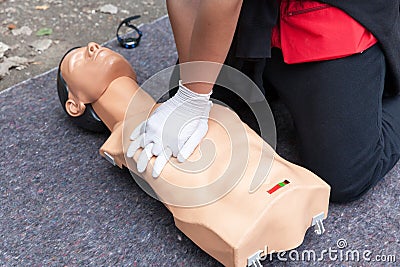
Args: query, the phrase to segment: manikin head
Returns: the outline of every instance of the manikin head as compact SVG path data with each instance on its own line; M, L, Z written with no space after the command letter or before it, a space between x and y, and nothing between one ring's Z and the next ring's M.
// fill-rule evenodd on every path
M67 53L60 64L60 74L67 84L68 90L68 98L65 104L65 109L68 114L73 117L78 117L84 114L87 104L93 103L99 99L111 82L120 77L126 76L136 80L136 75L131 66L126 59L119 54L107 48L101 46L91 41L87 46L74 49Z

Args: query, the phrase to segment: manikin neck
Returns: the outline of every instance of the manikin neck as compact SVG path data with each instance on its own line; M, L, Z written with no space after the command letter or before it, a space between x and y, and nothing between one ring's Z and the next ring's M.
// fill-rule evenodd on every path
M129 105L132 98L138 91L140 89L137 83L133 79L129 77L124 76L118 78L111 82L105 91L98 100L92 103L92 106L96 113L101 119L109 129L111 131L123 121L127 110Z

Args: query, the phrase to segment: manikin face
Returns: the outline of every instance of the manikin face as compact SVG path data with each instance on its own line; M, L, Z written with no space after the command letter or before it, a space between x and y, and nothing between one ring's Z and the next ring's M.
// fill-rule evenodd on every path
M69 98L74 100L76 102L81 102L84 104L93 103L102 95L111 82L119 77L126 76L136 80L135 73L127 60L117 53L107 48L101 46L92 42L85 47L75 49L68 53L63 60L60 67L62 75L68 86L69 90Z

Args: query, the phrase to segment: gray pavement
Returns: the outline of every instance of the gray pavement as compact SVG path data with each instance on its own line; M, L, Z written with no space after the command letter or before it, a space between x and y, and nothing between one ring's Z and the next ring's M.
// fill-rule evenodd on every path
M0 91L20 82L40 74L57 66L61 57L67 49L79 45L85 45L90 41L103 43L115 37L117 27L121 19L138 14L142 17L134 22L137 25L150 22L166 14L165 0L132 1L112 0L89 0L85 1L61 0L0 0ZM6 67L6 60L15 56L22 57L26 64L20 62L13 68L9 63ZM112 5L117 8L116 14L105 13L114 12L112 8L100 9L106 5ZM9 48L1 57L1 43L6 44ZM52 34L39 36L44 30L52 30ZM10 68L9 73L2 75L2 68ZM46 48L47 44L51 45L42 51L36 50Z

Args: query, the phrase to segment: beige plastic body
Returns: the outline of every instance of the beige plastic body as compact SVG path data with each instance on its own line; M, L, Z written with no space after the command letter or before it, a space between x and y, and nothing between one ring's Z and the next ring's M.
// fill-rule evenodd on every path
M91 103L97 114L112 132L109 138L100 149L100 153L106 157L111 156L119 167L125 166L144 179L159 196L167 201L165 205L170 211L174 218L176 226L202 249L226 266L246 266L248 257L259 251L267 248L269 252L293 249L302 243L306 230L311 226L312 218L323 212L326 218L328 210L330 187L322 180L311 172L282 158L252 130L240 120L234 112L225 107L216 104L211 108L208 133L203 141L211 144L213 159L205 169L191 174L173 166L175 165L183 168L201 162L201 155L207 156L208 151L200 151L211 147L200 145L186 163L178 163L174 157L164 169L159 178L155 179L151 176L152 171L151 164L144 173L137 173L136 163L139 153L136 153L133 159L126 159L125 155L130 142L129 137L134 128L145 119L154 107L154 100L140 88L132 77L122 75L108 83L105 90L92 87L92 91L103 90L102 92L89 92L90 95L100 94L99 98ZM201 194L180 194L165 186L166 181L179 187L197 187L207 185L223 176L227 171L240 178L233 188L220 198L206 205L195 207L184 207L168 204L178 202L188 198L200 201L207 198L207 190ZM248 192L255 177L261 173L266 176L260 187L253 193ZM61 66L62 75L68 84L70 72L64 72L63 66L72 66L71 57L67 56ZM232 162L238 159L231 155L245 151L247 162ZM266 191L286 180L290 183L271 194ZM70 94L79 102L77 95L85 94L76 87L70 89ZM110 57L119 55L111 51L107 51ZM75 73L72 75L84 75L84 72ZM227 131L227 129L239 129L236 131ZM73 51L69 53L80 53L80 51ZM103 71L99 69L99 76ZM73 80L79 80L78 76ZM111 63L110 68L114 67Z

